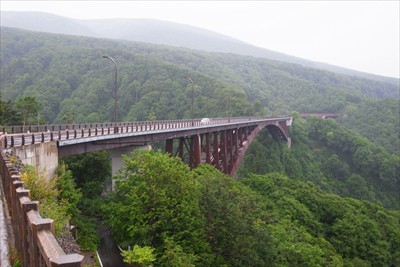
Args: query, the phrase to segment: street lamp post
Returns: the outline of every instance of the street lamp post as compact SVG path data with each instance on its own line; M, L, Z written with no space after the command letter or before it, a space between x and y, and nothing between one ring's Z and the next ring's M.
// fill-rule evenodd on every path
M118 121L117 114L118 109L117 102L117 85L118 69L117 65L115 61L112 57L106 55L102 57L105 58L110 59L113 63L115 67L115 72L114 89L114 121L115 125L114 128L114 132L118 132L117 121Z
M194 82L190 76L188 78L192 84L192 97L191 112L192 126L194 126Z

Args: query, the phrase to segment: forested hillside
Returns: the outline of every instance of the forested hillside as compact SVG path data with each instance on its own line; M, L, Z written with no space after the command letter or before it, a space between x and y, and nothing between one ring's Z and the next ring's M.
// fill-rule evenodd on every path
M124 247L130 245L135 248L122 252L132 263L139 262L138 256L142 255L141 260L148 260L158 266L335 266L398 266L400 242L399 213L385 209L378 204L347 198L343 198L325 192L310 182L297 181L277 172L263 175L249 174L237 181L221 173L209 165L202 165L192 171L178 159L159 152L137 151L131 156L125 158L125 166L118 177L117 188L103 207L105 218L110 225L116 241Z
M357 131L369 139L374 141L377 144L382 146L390 152L400 156L400 102L394 99L374 100L370 99L361 102L357 105L350 105L345 108L342 116L338 121L346 127Z
M244 161L238 172L239 177L244 177L251 173L260 174L267 174L273 172L283 173L292 179L314 183L324 190L345 197L350 197L373 202L379 202L389 208L400 210L400 182L399 178L400 168L400 157L388 153L382 147L373 144L366 138L357 133L342 126L332 119L311 118L304 120L295 115L292 135L292 146L289 150L285 144L274 142L269 132L265 131L253 142L246 153Z
M38 12L27 12L1 11L1 26L43 32L114 39L165 45L176 47L181 47L211 52L229 53L281 61L313 68L325 70L337 73L369 79L398 85L399 79L371 74L313 61L254 46L234 38L204 29L188 25L172 22L149 19L109 19L83 20L68 18L53 14Z
M297 65L264 59L218 53L211 53L138 43L32 32L1 27L1 101L15 100L28 96L34 96L42 106L39 116L41 122L54 123L73 122L95 122L112 120L114 102L113 65L107 60L101 59L104 54L112 56L117 62L119 70L119 89L118 93L119 117L123 121L158 119L190 118L192 89L194 92L194 103L195 117L288 114L294 111L302 113L325 112L343 113L347 115L343 121L393 153L399 153L395 146L399 141L395 132L399 127L398 105L399 101L399 86L307 68ZM392 103L385 108L385 115L377 114L368 110L386 101ZM37 124L37 117L30 122ZM373 99L393 99L379 101ZM189 81L190 76L194 84Z

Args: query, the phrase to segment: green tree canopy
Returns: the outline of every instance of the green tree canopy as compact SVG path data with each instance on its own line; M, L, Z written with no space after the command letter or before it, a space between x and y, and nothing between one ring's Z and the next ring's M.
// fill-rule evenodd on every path
M39 112L42 106L36 99L35 97L34 97L29 96L18 99L16 102L16 108L18 109L22 116L23 126L24 126L28 123L32 122L32 118L33 119L37 118Z
M124 246L130 245L149 246L156 248L158 259L164 254L165 239L172 238L175 244L180 246L185 253L199 255L209 253L209 247L204 238L204 220L199 208L199 186L193 178L187 166L178 158L171 158L167 155L159 152L151 152L138 150L133 152L132 156L124 158L126 166L117 177L116 189L107 205L103 206L107 221L111 227L111 231L117 242Z

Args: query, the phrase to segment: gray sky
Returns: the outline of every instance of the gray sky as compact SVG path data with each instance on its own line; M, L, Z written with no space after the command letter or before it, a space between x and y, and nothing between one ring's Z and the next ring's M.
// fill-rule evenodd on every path
M257 46L299 57L375 74L399 78L400 74L400 0L382 1L270 1L128 1L39 1L0 0L1 10L25 11L41 11L78 19L109 18L151 18L181 23L199 27L230 36Z

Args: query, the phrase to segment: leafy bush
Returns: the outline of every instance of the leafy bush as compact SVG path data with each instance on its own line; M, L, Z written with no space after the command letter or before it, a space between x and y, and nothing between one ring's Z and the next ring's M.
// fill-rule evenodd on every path
M87 217L86 215L78 214L71 219L72 224L74 224L77 228L77 242L82 250L93 251L97 249L100 243L100 239L96 229L97 229L97 223L96 219Z
M25 185L30 191L30 198L42 202L46 200L53 200L58 197L60 193L57 188L58 178L55 178L50 181L46 181L44 173L38 173L33 166L29 165L24 165L24 166L20 175L21 180L25 183Z
M30 190L31 195L31 199L40 201L39 211L42 217L54 219L55 223L55 235L60 236L66 233L69 229L68 227L71 214L69 212L71 205L67 199L59 199L61 192L58 188L58 183L61 178L55 178L50 181L46 181L43 173L39 173L35 170L33 166L25 165L21 173L21 180L25 182L26 187Z
M140 267L146 267L150 266L150 264L156 260L154 253L154 248L147 246L141 247L135 244L132 250L124 250L120 253L123 257L124 262L129 263L135 263Z

